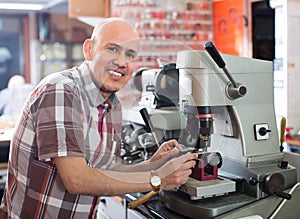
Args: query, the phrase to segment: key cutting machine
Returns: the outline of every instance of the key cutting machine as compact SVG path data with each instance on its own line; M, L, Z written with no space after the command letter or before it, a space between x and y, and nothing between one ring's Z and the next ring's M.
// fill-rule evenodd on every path
M142 127L147 138L139 141L141 145L155 144L150 132L143 128L145 124L140 114L140 109L147 107L156 134L160 142L170 139L175 138L185 146L182 153L189 151L198 154L197 165L193 170L188 182L175 190L167 191L159 191L160 203L150 206L153 210L167 218L170 212L178 214L178 218L184 217L193 218L237 218L256 215L260 218L297 218L300 214L300 210L297 206L300 201L300 190L297 183L297 172L295 167L289 164L280 148L274 106L273 81L273 62L223 54L219 54L212 42L207 42L204 50L195 51L187 50L178 52L176 66L170 64L163 71L157 70L148 70L141 72L140 78L142 95L139 103L128 108L125 113L125 120L132 126ZM229 66L230 71L225 67ZM172 73L167 73L166 69Z
M186 119L186 131L192 139L198 139L193 152L198 153L197 164L188 182L176 190L160 192L160 198L168 208L182 215L193 218L234 218L256 214L266 218L277 215L276 209L288 206L292 207L300 198L300 189L295 190L293 195L287 192L296 185L297 179L296 169L283 159L283 154L280 150L274 107L273 84L273 67L272 62L247 58L228 55L220 55L212 42L206 42L204 51L178 51L176 66L179 71L179 102L180 110ZM288 209L290 218L299 214L299 207L294 209ZM226 68L225 64L230 67L230 73Z

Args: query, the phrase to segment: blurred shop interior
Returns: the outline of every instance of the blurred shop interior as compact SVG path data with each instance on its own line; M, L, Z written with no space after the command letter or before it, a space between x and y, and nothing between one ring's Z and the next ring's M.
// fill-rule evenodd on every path
M147 39L143 44L137 68L159 68L158 57L163 63L176 62L176 52L187 48L195 50L203 49L203 44L207 41L213 41L221 53L272 61L274 65L274 96L276 115L279 120L283 116L287 118L288 125L296 133L300 127L300 101L298 97L300 86L300 46L299 42L300 34L299 24L300 20L300 0L174 0L170 1L148 0L89 0L88 6L86 1L78 0L18 0L12 1L1 0L0 8L0 90L6 89L9 79L14 75L23 75L27 84L36 85L43 77L54 72L78 65L83 61L82 42L90 35L95 23L105 17L123 17L129 19L139 30L141 37ZM9 119L1 117L1 128L14 127ZM7 158L8 151L1 150L1 159ZM124 93L122 97L125 101L134 93L128 94ZM5 144L5 136L0 135L2 139L1 144ZM124 89L132 89L132 84Z
M79 64L83 59L81 44L90 33L95 22L104 17L122 17L130 19L140 31L141 36L150 39L144 44L139 67L157 67L157 50L161 51L159 58L166 63L176 61L176 52L186 47L193 49L202 49L204 41L211 40L222 53L274 61L274 82L276 114L280 116L286 116L290 126L297 130L300 123L299 98L296 97L298 92L299 73L299 45L298 41L299 31L295 28L299 22L298 0L228 0L224 1L200 0L179 0L173 1L143 0L90 0L88 5L78 0L17 0L12 3L8 1L1 1L0 6L0 91L7 86L9 78L16 74L23 75L28 83L36 84L48 74L69 67Z

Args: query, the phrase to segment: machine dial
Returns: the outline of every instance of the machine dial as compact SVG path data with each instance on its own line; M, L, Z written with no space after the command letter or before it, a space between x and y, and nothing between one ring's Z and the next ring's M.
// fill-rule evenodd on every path
M274 194L280 197L288 200L291 199L291 195L282 191L285 185L285 181L283 175L280 173L272 173L274 174L267 175L264 179L262 183L262 190L267 193L270 194Z

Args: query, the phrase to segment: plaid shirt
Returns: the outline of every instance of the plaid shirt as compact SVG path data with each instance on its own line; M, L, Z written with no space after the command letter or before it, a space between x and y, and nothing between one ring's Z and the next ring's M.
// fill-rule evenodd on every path
M98 197L83 195L74 195L67 192L55 166L52 158L64 156L79 156L85 158L88 166L104 169L108 167L120 153L121 116L121 106L113 94L110 98L112 105L107 105L89 76L89 72L84 62L80 67L52 74L45 78L41 82L31 94L23 110L22 116L17 125L11 144L7 182L2 204L7 210L10 218L76 218L80 219L87 218L93 214L93 209L97 209Z

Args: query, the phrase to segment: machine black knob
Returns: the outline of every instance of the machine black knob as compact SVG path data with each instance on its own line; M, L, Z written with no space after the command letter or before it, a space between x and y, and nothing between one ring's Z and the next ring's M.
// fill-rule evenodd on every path
M281 161L280 166L279 167L283 169L287 169L288 167L288 161Z
M272 131L265 128L266 127L261 127L258 131L261 136L265 136L268 132L270 132Z
M257 178L250 178L249 183L251 186L256 186L259 182Z
M207 42L206 42L204 46L207 52L208 52L215 62L220 68L224 68L225 67L225 63L223 59L213 43L214 42L209 41Z

